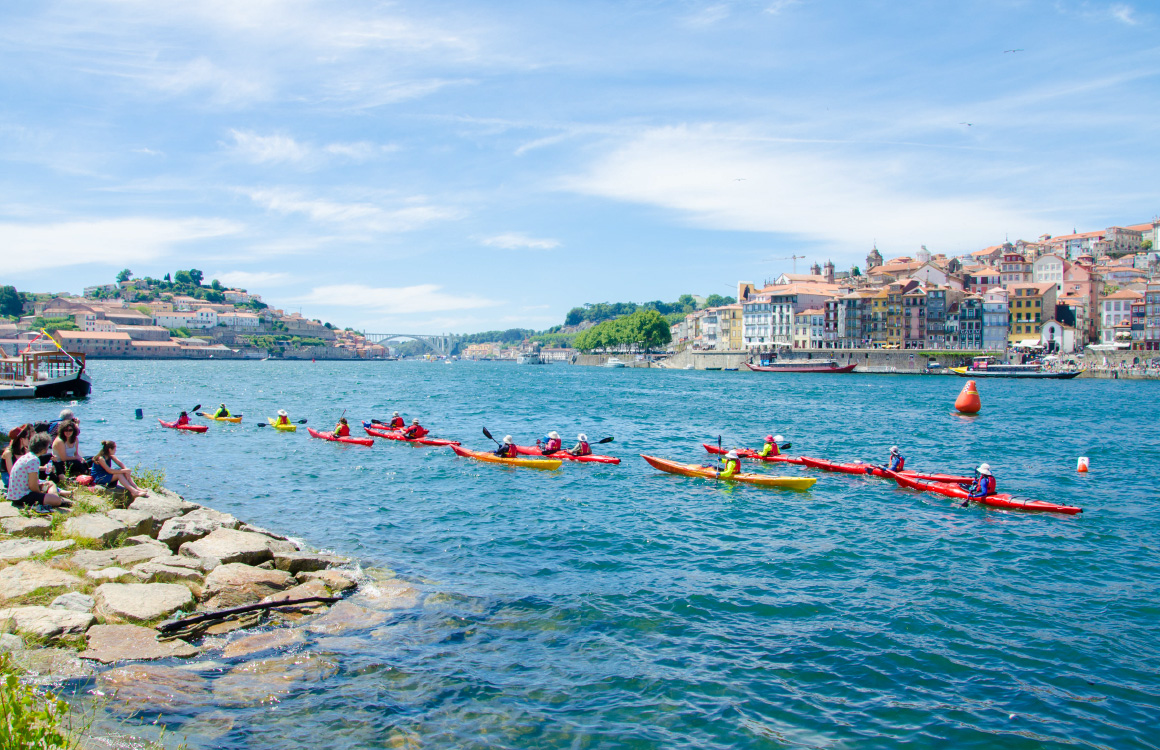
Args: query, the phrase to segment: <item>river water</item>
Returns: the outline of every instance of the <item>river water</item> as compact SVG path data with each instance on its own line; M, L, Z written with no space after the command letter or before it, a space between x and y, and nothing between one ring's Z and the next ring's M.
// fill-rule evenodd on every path
M422 603L361 635L324 642L339 670L269 706L213 707L214 732L206 732L206 706L170 705L160 723L192 747L273 748L361 747L896 748L1158 747L1160 702L1159 494L1156 383L1135 381L979 382L984 411L976 418L956 416L951 406L964 381L949 377L858 375L837 376L519 366L499 363L134 362L92 362L95 392L75 408L83 422L82 448L91 453L101 437L114 437L127 464L165 467L169 485L197 502L397 573L424 592ZM950 499L910 492L878 479L824 474L808 493L732 486L656 473L637 454L704 461L702 440L757 447L768 432L784 434L797 454L881 461L891 443L902 446L909 468L967 472L981 460L992 464L1003 492L1084 506L1078 518L957 507ZM487 448L481 426L526 444L548 430L616 439L605 451L623 459L621 466L567 465L557 473L517 470L455 458L449 450L381 442L368 450L254 427L280 408L327 429L345 409L351 422L396 411L470 447ZM199 436L160 429L155 417L225 401L246 420ZM56 404L2 403L0 424L45 416ZM1091 457L1090 474L1074 471L1080 455Z

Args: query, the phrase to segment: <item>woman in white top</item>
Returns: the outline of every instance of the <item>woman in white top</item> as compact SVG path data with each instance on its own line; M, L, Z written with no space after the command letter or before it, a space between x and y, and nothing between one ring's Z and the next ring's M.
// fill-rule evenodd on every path
M30 442L29 451L19 458L12 468L8 490L9 499L15 507L33 506L39 511L43 512L51 508L69 504L61 498L69 494L59 491L52 482L41 482L39 478L40 466L40 457L48 452L50 439L47 434L36 434Z
M78 439L79 431L76 422L72 420L67 420L59 425L56 438L52 444L52 460L55 478L59 481L67 477L73 477L87 473L87 466L80 455Z

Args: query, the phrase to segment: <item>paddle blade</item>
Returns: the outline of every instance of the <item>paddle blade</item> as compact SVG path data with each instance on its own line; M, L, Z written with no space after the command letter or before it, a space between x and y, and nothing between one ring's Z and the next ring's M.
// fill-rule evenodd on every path
M615 438L611 436L599 440L597 444L604 444L614 442Z
M267 423L255 423L255 426L259 428L263 428L268 426Z
M788 442L780 446L780 450L788 450L793 447L791 442Z
M192 412L196 412L203 407L200 403L190 410Z
M486 427L484 427L482 431L485 436L498 444L498 443Z
M307 424L308 419L300 419L302 420L298 420L297 424Z

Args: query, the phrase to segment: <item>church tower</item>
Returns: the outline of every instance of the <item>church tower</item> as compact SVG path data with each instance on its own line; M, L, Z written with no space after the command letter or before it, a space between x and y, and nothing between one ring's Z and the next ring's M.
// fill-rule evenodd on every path
M823 273L826 283L832 284L835 283L835 267L831 260L827 260L823 267Z
M883 265L884 261L875 244L871 252L866 259L866 271L874 267Z

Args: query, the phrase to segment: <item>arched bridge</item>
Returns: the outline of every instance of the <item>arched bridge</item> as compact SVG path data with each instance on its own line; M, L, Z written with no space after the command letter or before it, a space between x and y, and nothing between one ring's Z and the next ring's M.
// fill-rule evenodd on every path
M446 356L450 355L457 339L454 335L444 334L439 335L392 333L366 333L365 337L368 342L379 344L384 344L389 341L401 339L411 339L421 342L435 353Z

